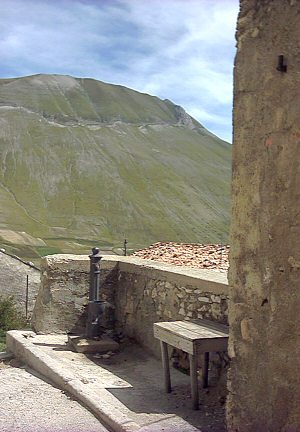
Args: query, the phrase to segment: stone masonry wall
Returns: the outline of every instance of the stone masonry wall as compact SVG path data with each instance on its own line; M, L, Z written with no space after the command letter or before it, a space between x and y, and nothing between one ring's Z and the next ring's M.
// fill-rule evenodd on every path
M229 353L231 357L231 367L228 385L229 393L227 405L227 426L229 431L251 432L256 431L295 432L300 430L300 312L299 201L300 83L300 2L296 0L242 0L238 22L237 39L238 49L235 62L234 81L234 126L231 249L229 278L230 288L229 315L230 332ZM283 55L287 72L277 70L278 55Z
M200 270L173 266L132 257L105 256L101 261L101 299L108 301L111 306L111 311L115 321L114 327L128 336L132 337L155 354L159 355L159 346L153 335L153 323L159 321L205 318L227 324L227 279L225 274L206 270ZM42 333L63 332L85 332L86 306L88 302L89 280L89 258L84 256L68 255L52 255L42 259L42 277L41 286L34 310L32 322L35 330Z
M136 263L120 261L119 266L118 288L115 295L116 317L116 324L118 328L123 330L125 334L133 338L146 347L156 355L160 355L159 342L153 338L153 322L185 319L186 320L203 318L227 324L227 281L226 274L217 272L179 267L151 261L139 260L135 257Z

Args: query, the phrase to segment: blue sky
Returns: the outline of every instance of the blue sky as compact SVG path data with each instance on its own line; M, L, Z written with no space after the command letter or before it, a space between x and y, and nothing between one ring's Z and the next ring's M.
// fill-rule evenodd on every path
M231 142L232 130L232 76L235 47L234 35L238 10L238 0L1 0L0 37L0 78L14 77L42 73L66 74L78 77L90 77L115 84L119 84L172 101L184 107L186 111L211 131L222 138Z

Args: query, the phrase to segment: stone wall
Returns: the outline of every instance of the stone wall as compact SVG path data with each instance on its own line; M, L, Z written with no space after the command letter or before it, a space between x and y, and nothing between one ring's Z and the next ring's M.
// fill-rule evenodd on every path
M235 62L234 81L234 123L231 248L229 281L230 285L230 305L229 309L231 370L228 384L229 392L227 411L228 430L248 432L259 431L286 432L299 431L300 419L300 354L299 237L299 189L300 101L300 2L296 0L241 0L241 8L238 22L237 41L238 50ZM278 55L283 55L287 72L277 70Z
M26 297L27 275L28 277L28 311L29 317L32 313L33 309L40 285L40 273L39 269L32 265L25 263L20 259L0 250L0 295L4 297L14 296L15 305L18 311L25 315L26 309Z
M42 273L40 290L38 294L32 317L32 325L37 332L46 333L76 332L81 333L85 333L85 325L87 314L86 307L88 303L89 289L89 275L90 261L88 256L59 254L45 257L41 260L41 269ZM101 269L101 287L102 299L107 300L114 308L114 295L117 279L117 268L118 262L115 256L109 256L109 260L105 259Z
M185 320L204 318L227 324L227 278L225 273L187 268L131 258L131 262L120 261L119 266L118 287L115 295L116 317L117 328L122 329L126 335L132 337L150 350L156 355L160 354L159 343L153 337L153 322L187 319Z
M132 337L155 354L159 355L159 349L157 341L153 338L153 322L160 321L205 318L223 323L227 323L227 281L226 274L212 271L186 268L148 261L139 258L131 257L105 256L101 261L101 298L110 304L116 330L124 332L127 336ZM89 257L74 255L52 255L42 259L42 280L32 319L35 331L46 333L59 332L84 332L89 286Z

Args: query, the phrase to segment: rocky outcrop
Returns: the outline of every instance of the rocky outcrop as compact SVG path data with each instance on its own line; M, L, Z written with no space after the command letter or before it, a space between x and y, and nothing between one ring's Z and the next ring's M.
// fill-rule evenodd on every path
M33 309L40 286L40 270L32 264L22 261L19 257L10 255L2 249L0 252L0 295L4 297L13 296L16 307L18 311L25 315L26 309L26 299L27 279L28 281L28 317L32 314Z

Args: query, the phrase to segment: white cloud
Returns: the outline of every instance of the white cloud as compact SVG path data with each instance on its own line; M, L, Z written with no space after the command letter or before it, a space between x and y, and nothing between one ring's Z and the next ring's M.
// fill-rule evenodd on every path
M72 0L1 0L2 24L0 28L0 55L1 59L0 76L4 77L40 73L60 73L94 78L123 85L164 98L168 98L181 105L201 122L223 138L228 139L231 135L232 77L234 49L234 34L239 0Z

